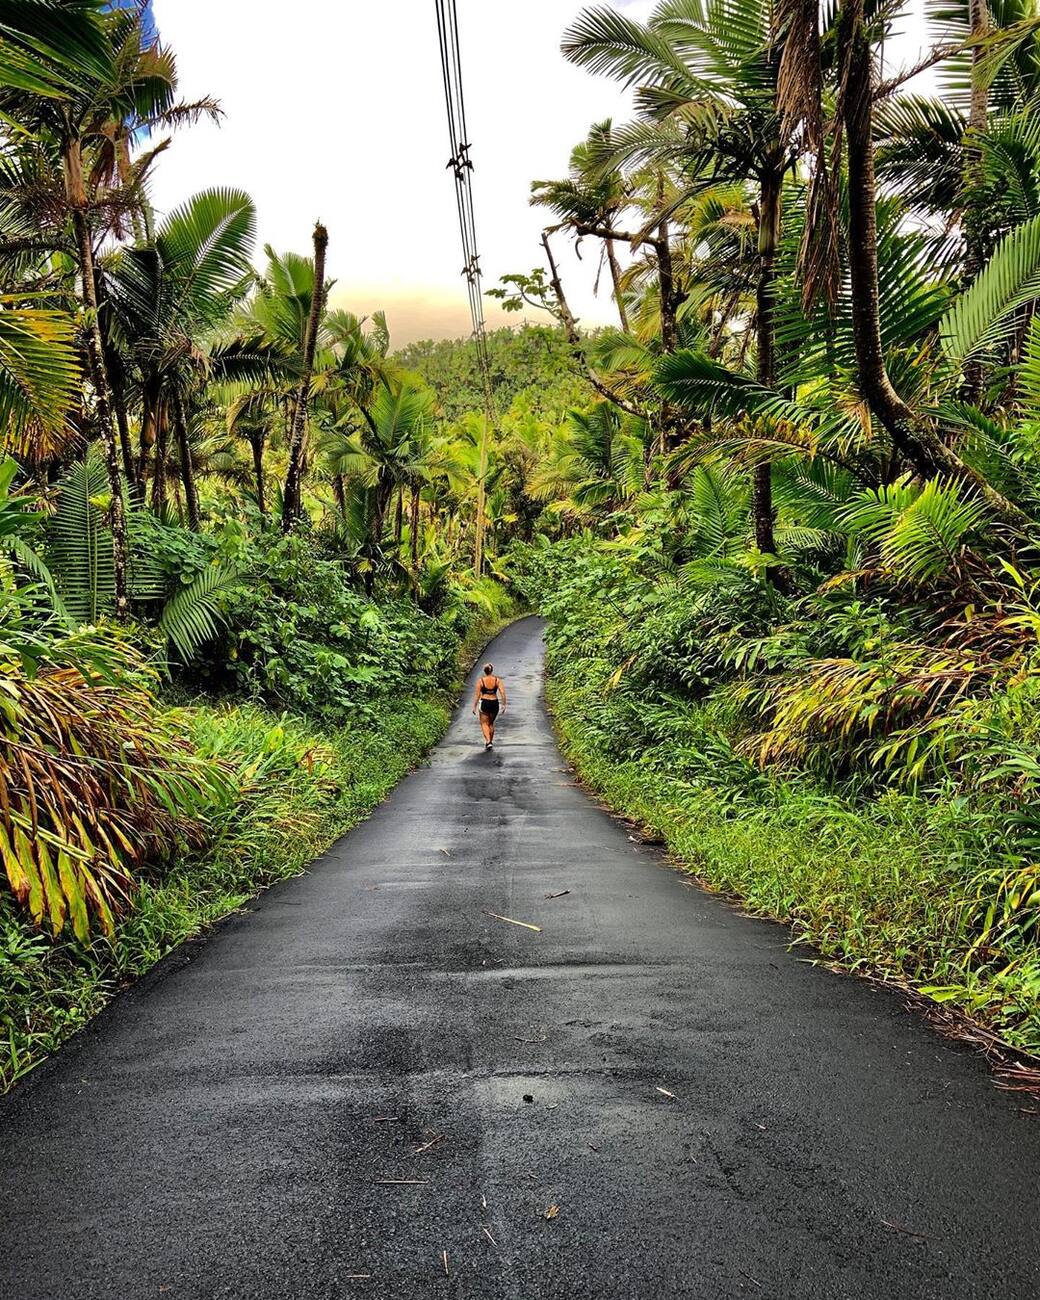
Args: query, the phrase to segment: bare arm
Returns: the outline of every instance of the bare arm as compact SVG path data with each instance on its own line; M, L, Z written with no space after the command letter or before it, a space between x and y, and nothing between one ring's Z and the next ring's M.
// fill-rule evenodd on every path
M507 703L505 685L500 677L498 680L498 691L501 702L501 709L504 714Z
M478 678L474 692L472 712L475 713L477 712L481 689L481 679Z

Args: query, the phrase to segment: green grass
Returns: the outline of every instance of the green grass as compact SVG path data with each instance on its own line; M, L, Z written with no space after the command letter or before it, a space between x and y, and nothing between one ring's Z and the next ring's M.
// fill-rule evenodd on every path
M450 692L411 701L389 696L372 720L360 726L330 730L289 715L279 716L252 704L197 704L172 710L201 753L220 758L235 774L239 795L211 830L207 851L184 859L144 880L129 911L110 938L99 937L87 945L64 937L54 940L34 929L5 891L0 891L0 1093L8 1089L103 1009L116 993L141 976L186 939L196 936L274 883L299 873L335 840L365 818L407 772L422 760L446 729L458 681ZM460 653L459 678L491 636L509 621L482 619L470 631Z
M562 706L575 689L564 671L550 674L547 692L563 747L585 782L613 806L663 839L677 862L713 889L740 901L745 910L790 924L794 942L809 944L829 961L918 989L972 1017L1019 1050L1040 1053L1040 948L1030 922L990 913L1002 868L986 859L992 837L984 815L951 801L935 803L896 791L870 803L857 803L799 780L776 777L744 787L723 765L704 761L702 772L686 753L670 772L657 754L652 763L629 754L619 759L610 737L611 706L603 697L588 699L580 714Z

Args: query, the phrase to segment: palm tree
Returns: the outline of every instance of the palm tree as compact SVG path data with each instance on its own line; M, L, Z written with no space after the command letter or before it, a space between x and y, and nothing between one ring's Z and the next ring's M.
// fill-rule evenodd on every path
M583 230L594 229L610 230L617 225L619 218L632 199L632 188L620 168L602 165L602 159L613 151L612 122L608 119L591 126L587 139L572 150L568 179L533 182L531 204L549 208L560 218L563 225L573 230L580 237ZM606 234L603 238L604 253L610 270L615 302L623 332L629 328L615 238Z
M86 332L87 353L94 400L94 416L101 438L109 490L109 512L114 553L116 612L121 619L128 615L127 538L120 453L115 430L105 344L100 325L95 246L94 216L102 211L109 223L140 201L140 183L152 154L126 173L126 183L114 189L108 184L113 137L122 131L127 139L165 122L174 123L217 111L211 100L192 105L176 104L176 67L168 52L144 40L143 11L108 8L102 0L61 0L46 5L30 0L20 26L8 23L3 35L11 47L0 61L0 109L45 155L53 158L62 178L63 190L53 216L59 230L70 223ZM40 29L57 8L70 41L59 46L52 36L40 43Z
M757 187L758 261L755 320L758 382L771 388L776 378L774 298L775 261L780 230L782 185L797 156L798 127L785 122L778 95L784 33L777 31L775 6L768 0L662 0L645 25L607 8L585 11L564 37L563 51L570 60L637 86L636 100L642 120L618 133L612 161L637 160L643 166L678 174L678 189L669 199L662 179L659 207L640 234L656 222L667 244L666 218L688 197L718 180L752 180ZM754 468L752 509L757 543L763 554L774 554L773 510L768 460ZM662 313L662 340L666 353L674 348L668 311Z
M162 502L168 427L171 423L181 451L180 459L189 516L197 527L197 497L185 440L185 409L209 368L203 340L224 320L252 283L250 260L254 242L256 213L248 194L234 190L210 190L195 196L165 218L151 243L122 250L106 274L106 288L112 314L115 349L126 358L142 410L137 480L142 489L151 457L154 500Z
M305 433L308 416L315 355L325 300L325 264L328 236L324 226L317 222L313 234L314 256L312 289L302 351L302 374L294 405L289 441L289 460L283 496L282 526L285 531L291 531L297 522L301 509L301 494Z

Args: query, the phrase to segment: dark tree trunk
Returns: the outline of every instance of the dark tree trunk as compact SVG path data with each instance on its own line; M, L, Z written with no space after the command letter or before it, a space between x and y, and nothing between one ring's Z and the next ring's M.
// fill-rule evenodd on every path
M263 459L265 438L262 432L252 434L249 438L252 454L256 495L258 509L262 519L266 521L267 515L265 492Z
M381 483L376 486L374 493L373 524L373 539L376 544L382 543L386 513L393 487Z
M992 253L986 199L982 189L983 173L983 153L980 141L988 128L989 86L983 62L986 52L980 45L972 48L970 109L965 153L962 192L963 231L965 242L964 282L972 284ZM966 401L977 403L985 381L985 373L982 361L971 357L965 364L963 394ZM990 17L986 0L968 0L972 38L984 38L990 29Z
M876 189L872 135L872 68L870 43L864 19L864 0L844 0L839 23L839 50L846 81L842 111L848 151L850 231L849 250L854 336L860 388L871 410L889 434L897 452L925 479L941 472L968 483L984 498L994 515L1013 529L1033 531L1035 526L1028 516L989 484L983 476L963 462L926 421L919 419L893 387L887 372L881 339L877 256Z
M549 265L550 275L550 284L557 302L557 316L574 355L583 367L592 386L600 395L611 401L621 409L632 415L643 415L641 411L608 387L594 372L586 359L576 321L567 302L547 233L543 232L541 239Z
M161 388L158 380L152 375L144 383L142 393L142 411L136 479L143 495L147 479L148 462L157 441L161 398Z
M325 227L318 223L313 232L314 256L314 283L311 305L304 339L303 372L294 410L289 449L289 461L284 492L282 527L287 532L294 528L301 511L304 442L317 337L324 297L325 266L328 237Z
M178 452L189 528L198 533L200 525L200 515L198 494L185 414L181 394L174 392L173 400L174 421L178 447Z
M342 516L346 514L346 496L344 480L342 474L335 474L332 481L334 494L337 506Z
M394 540L399 547L400 545L403 533L404 501L404 491L403 486L398 485L397 492L394 531Z
M158 403L153 416L155 430L152 484L152 510L158 516L162 515L166 498L166 474L168 454L168 415L164 405Z
M756 288L756 310L757 380L764 387L773 388L776 378L775 353L775 259L779 231L782 172L780 166L768 166L761 177L758 232L759 270ZM752 511L756 545L759 551L768 554L776 554L770 462L766 460L754 468L752 484ZM779 585L780 573L774 568L769 568L766 576Z
M113 386L113 406L117 426L122 459L123 469L128 486L133 489L139 500L141 486L136 478L133 457L133 452L125 401L125 395L121 384Z
M116 617L125 621L129 615L128 580L128 543L123 491L123 479L119 463L120 456L111 410L110 391L104 359L104 346L99 325L92 237L87 209L88 205L82 169L82 156L78 139L67 142L64 153L64 176L76 241L83 300L87 318L87 352L95 398L97 423L99 428L110 494L109 520L113 544L113 567Z
M413 571L418 571L418 560L419 534L421 518L421 488L420 484L414 484L412 488L410 520L410 533L411 558Z

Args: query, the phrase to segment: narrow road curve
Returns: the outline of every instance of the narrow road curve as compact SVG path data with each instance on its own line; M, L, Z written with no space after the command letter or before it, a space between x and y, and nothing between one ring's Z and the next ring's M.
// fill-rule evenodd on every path
M934 1035L890 994L807 965L780 927L750 919L692 886L578 790L558 752L541 698L541 623L527 618L500 635L489 653L511 698L494 753L486 755L467 706L426 766L307 873L167 961L0 1106L0 1294L13 1300L171 1300L473 1297L488 1300L763 1297L772 1300L1026 1300L1040 1293L1040 1128L1022 1099L996 1090L980 1060Z

